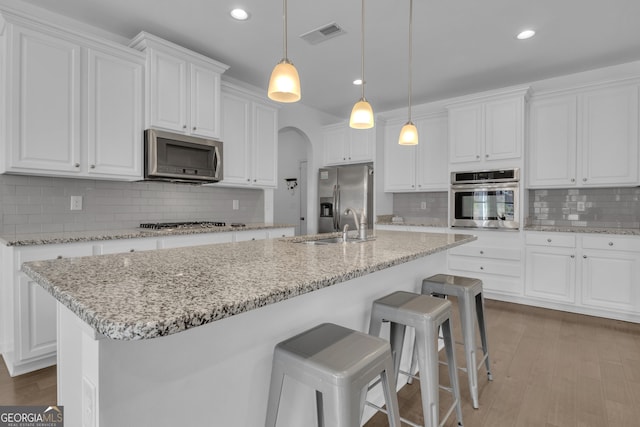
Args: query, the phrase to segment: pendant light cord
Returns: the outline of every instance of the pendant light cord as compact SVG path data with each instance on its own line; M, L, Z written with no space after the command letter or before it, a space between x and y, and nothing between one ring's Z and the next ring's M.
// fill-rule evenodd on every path
M409 105L408 112L409 114L408 121L411 122L411 116L412 94L412 61L413 51L412 44L413 22L413 0L410 0L409 19L409 70L408 97Z
M365 0L362 0L361 15L362 13L361 20L361 68L362 90L362 99L365 100L364 91L365 82L364 71L364 35L365 29L364 31L365 23Z
M283 22L284 24L283 39L284 61L289 62L288 60L287 53L287 0L283 0Z

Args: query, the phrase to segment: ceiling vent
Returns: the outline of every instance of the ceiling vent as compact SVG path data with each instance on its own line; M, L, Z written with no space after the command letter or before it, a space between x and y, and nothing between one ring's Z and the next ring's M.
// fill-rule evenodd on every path
M301 35L300 37L304 40L313 45L320 43L343 34L345 34L345 31L335 23L331 23Z

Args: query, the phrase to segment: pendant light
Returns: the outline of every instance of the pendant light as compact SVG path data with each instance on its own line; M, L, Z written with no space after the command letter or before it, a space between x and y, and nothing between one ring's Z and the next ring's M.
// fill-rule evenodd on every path
M398 143L401 145L418 145L418 134L416 126L411 122L411 104L412 82L412 32L413 0L410 0L409 17L409 72L408 95L408 120L402 128L400 132Z
M362 6L361 10L362 14L361 43L361 78L362 94L360 99L354 106L351 113L349 126L352 128L359 129L368 129L374 127L374 119L372 107L365 98L364 93L365 82L364 71L364 17L365 11L364 4L364 0L362 0Z
M283 0L283 12L284 34L283 41L284 49L284 54L283 58L274 68L271 75L268 90L268 97L276 102L291 103L300 100L301 96L300 82L298 73L294 65L287 57L287 0Z

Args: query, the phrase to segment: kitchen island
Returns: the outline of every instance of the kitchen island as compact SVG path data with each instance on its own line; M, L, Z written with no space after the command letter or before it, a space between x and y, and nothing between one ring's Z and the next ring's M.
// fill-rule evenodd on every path
M418 291L421 279L444 269L446 249L474 240L474 236L380 231L374 240L358 243L316 245L300 242L301 238L274 239L25 263L22 270L58 300L58 403L65 406L67 426L168 426L183 425L258 426L264 422L273 347L277 342L319 323L329 321L366 332L371 301L394 290ZM286 383L279 426L313 425L314 394L300 385Z

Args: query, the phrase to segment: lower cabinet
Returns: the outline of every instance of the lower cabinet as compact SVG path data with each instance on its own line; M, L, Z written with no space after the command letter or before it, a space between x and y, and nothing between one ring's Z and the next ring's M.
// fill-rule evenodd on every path
M448 264L449 273L457 275L474 277L483 280L483 290L486 296L499 298L504 295L517 296L523 295L522 276L521 233L494 231L478 231L473 233L478 239L471 243L449 249ZM460 232L454 229L455 234Z
M2 354L10 376L19 375L56 364L57 338L56 324L57 320L55 299L40 286L22 272L21 267L24 262L48 260L52 259L133 252L166 248L174 248L237 241L293 236L295 230L291 227L230 232L207 233L149 238L97 241L77 243L31 246L0 246L2 257L2 277L0 325L4 325L4 335L5 347Z
M640 320L640 295L637 284L637 278L640 273L640 238L632 236L595 235L569 235L558 233L526 232L526 256L525 295L530 297L570 311L634 321Z

